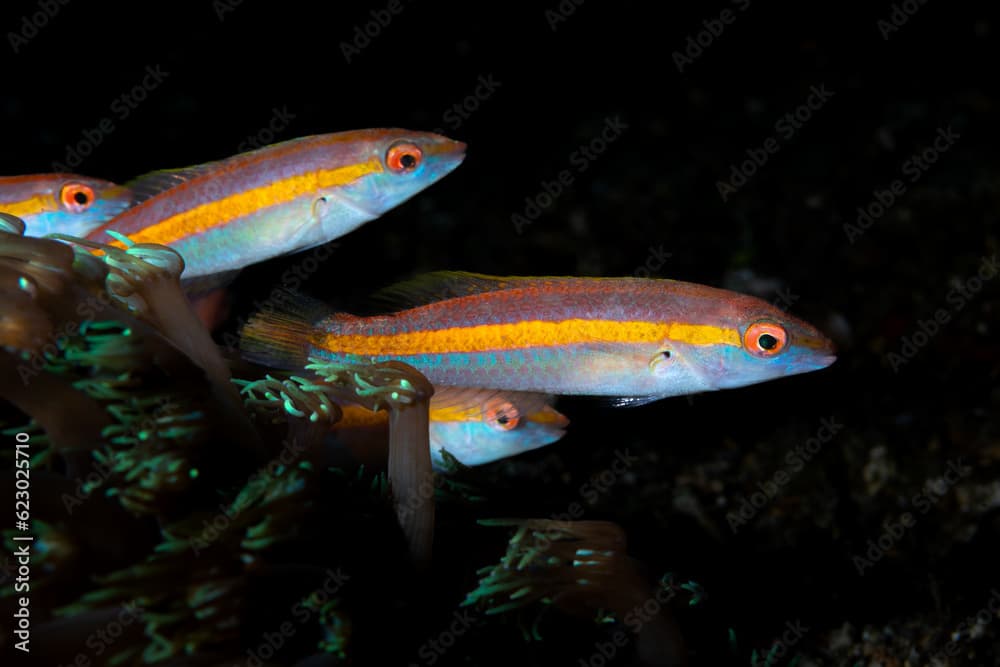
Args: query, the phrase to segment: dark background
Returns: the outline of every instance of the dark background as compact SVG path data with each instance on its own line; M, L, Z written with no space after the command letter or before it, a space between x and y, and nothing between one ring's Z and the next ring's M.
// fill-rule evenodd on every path
M586 508L585 518L616 521L628 532L629 550L653 580L669 571L706 589L706 600L673 609L694 664L750 664L752 650L765 654L791 620L811 628L779 664L810 664L923 664L1000 584L998 328L999 280L988 281L904 366L894 370L888 358L939 308L950 308L946 295L997 251L997 19L984 11L931 0L884 40L877 23L894 11L887 3L867 3L860 9L835 3L701 3L684 8L586 0L552 30L545 14L552 4L408 3L348 64L340 46L385 3L243 3L218 15L221 4L136 3L115 7L75 0L64 6L15 54L8 33L39 8L35 2L5 3L0 21L0 174L44 173L106 116L115 124L76 171L121 182L150 170L204 162L233 154L270 123L276 107L295 116L275 139L366 127L440 128L469 145L467 160L456 172L403 206L344 238L306 289L328 300L353 298L424 270L459 269L507 275L631 275L660 247L671 255L654 275L753 292L772 300L785 288L797 296L789 310L829 332L841 354L831 369L790 379L625 411L577 398L559 404L574 424L559 444L473 473L472 480L489 500L472 510L439 508L438 561L421 596L402 601L378 634L388 644L360 643L357 665L386 657L405 665L423 641L447 626L461 597L475 585L475 569L498 560L504 531L474 526L477 516L548 517L580 498L579 487L610 464L616 449L628 448L641 462ZM523 642L516 623L495 622L471 631L441 661L448 664L580 664L611 631L548 613L540 642ZM862 577L851 560L883 532L882 522L914 509L913 496L959 458L972 470ZM734 535L725 518L831 416L845 426L775 499ZM510 219L570 162L570 154L599 133L608 116L620 116L629 128L520 235ZM904 171L902 164L948 127L961 136L863 235L850 243L843 226ZM233 285L233 323L295 260L291 257L252 267ZM782 148L724 203L715 184L773 135ZM671 57L727 7L737 17L680 73ZM974 641L963 637L957 664L996 664L1000 619L995 618ZM835 93L790 140L776 132L774 123L806 101L814 85ZM170 75L123 119L111 106L157 64ZM501 85L459 124L444 114L474 92L481 75ZM614 664L632 664L636 656L627 648Z

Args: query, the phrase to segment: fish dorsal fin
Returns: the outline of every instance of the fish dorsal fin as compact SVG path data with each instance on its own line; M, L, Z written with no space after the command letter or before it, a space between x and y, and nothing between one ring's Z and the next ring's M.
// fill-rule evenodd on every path
M126 184L133 192L133 205L137 205L162 193L202 175L218 165L218 161L184 168L160 170L139 176Z
M438 271L421 275L409 280L385 288L372 295L372 299L386 306L409 308L426 305L448 299L493 292L503 290L528 279L520 277L502 277L459 271Z
M197 165L187 167L154 171L137 177L126 184L134 193L133 205L137 205L164 192L218 168L223 165L238 165L256 155L274 152L278 147L297 144L315 140L316 136L305 136L266 146L247 152Z

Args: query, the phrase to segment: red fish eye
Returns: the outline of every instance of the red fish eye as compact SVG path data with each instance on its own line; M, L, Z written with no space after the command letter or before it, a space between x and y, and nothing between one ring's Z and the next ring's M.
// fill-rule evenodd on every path
M402 142L392 145L388 150L385 157L385 161L390 170L396 173L403 173L412 171L418 167L422 161L423 153L421 149L415 144L407 142Z
M485 412L485 420L493 429L504 431L508 431L517 427L520 421L519 411L512 403L505 401L497 401L487 405Z
M60 200L63 206L68 210L75 213L85 211L93 202L95 198L95 193L91 187L80 183L71 183L64 185L60 193Z
M744 334L743 340L745 349L755 356L762 357L768 357L775 356L783 350L787 342L787 333L784 328L774 322L758 322L749 326Z

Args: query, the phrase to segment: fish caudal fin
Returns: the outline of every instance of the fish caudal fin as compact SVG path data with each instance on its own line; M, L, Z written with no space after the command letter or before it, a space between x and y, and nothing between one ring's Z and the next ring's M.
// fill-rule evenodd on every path
M240 332L240 353L245 360L268 367L286 370L300 369L306 365L312 336L316 322L329 312L329 307L316 300L288 291L280 291L273 294L268 303L269 308L263 309L254 314Z

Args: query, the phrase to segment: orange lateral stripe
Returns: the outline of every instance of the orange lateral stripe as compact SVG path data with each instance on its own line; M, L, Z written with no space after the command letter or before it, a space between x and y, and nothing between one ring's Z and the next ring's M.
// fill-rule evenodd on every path
M20 217L31 215L35 215L41 212L56 210L55 203L51 196L43 195L36 195L25 200L10 202L0 202L0 210L6 213Z
M251 214L263 208L290 202L301 196L350 183L366 175L383 171L380 160L373 158L365 162L327 170L319 170L276 181L267 185L234 194L184 211L128 235L135 243L157 243L167 245L173 242L228 223L234 220ZM118 247L125 247L122 243L116 240L108 244Z
M351 428L377 426L381 426L388 423L388 412L384 411L373 412L362 406L354 405L341 406L342 414L342 419L334 424L334 428ZM481 406L477 405L457 409L453 408L435 409L432 402L429 412L429 419L431 423L452 422L483 421L483 411ZM563 415L549 406L544 406L543 409L524 417L528 421L544 424L554 424L558 426L566 426L569 420Z
M342 418L332 426L335 428L350 428L380 426L388 423L388 412L384 411L373 412L362 406L356 405L341 406Z
M317 345L332 352L367 356L466 353L484 351L595 343L659 343L667 340L695 345L721 345L742 346L739 334L735 329L690 323L571 319L558 322L536 321L462 327L384 335L349 335L323 334L318 337Z

